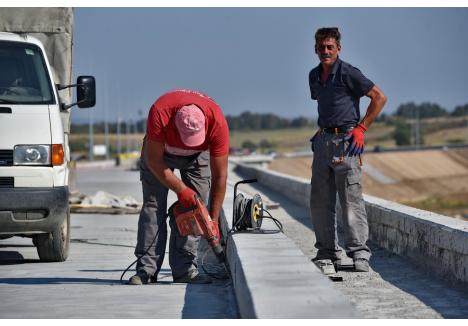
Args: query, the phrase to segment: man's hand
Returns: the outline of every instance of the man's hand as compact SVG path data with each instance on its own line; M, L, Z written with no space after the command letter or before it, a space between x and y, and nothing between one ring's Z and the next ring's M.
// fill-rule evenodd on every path
M178 193L177 192L178 200L181 204L183 207L188 208L194 207L197 205L196 198L197 195L195 191L188 187L185 187L183 190Z
M351 144L349 146L347 150L348 156L354 156L362 154L364 150L364 134L367 130L367 129L363 124L359 123L354 129L347 134L347 136L351 138L350 139Z

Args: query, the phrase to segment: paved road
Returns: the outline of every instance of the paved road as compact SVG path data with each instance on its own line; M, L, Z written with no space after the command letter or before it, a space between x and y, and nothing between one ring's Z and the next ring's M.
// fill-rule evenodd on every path
M364 318L468 318L468 292L462 292L453 287L419 269L401 257L370 243L373 255L370 261L371 273L341 272L337 275L343 276L344 282L333 282L334 286L339 290L353 303ZM264 201L280 202L280 208L269 211L274 216L282 221L285 233L301 250L309 258L315 257L317 251L314 247L315 238L308 209L297 205L277 192L257 184L242 185L242 189L248 194L260 193ZM229 179L232 184L242 177L231 172Z
M238 314L231 284L219 280L211 285L190 285L172 284L168 264L164 265L162 283L141 287L121 285L118 280L122 271L133 259L133 249L136 239L137 215L84 215L72 214L72 243L70 257L65 263L39 263L35 249L29 239L13 238L0 241L0 318L236 318ZM402 258L372 244L371 273L357 273L341 272L345 282L333 284L357 307L364 318L468 318L468 294L457 290L416 268ZM270 212L282 221L286 235L292 239L305 255L311 258L316 254L313 245L315 238L311 226L308 210L293 203L274 191L257 186L243 185L242 189L251 193L260 192L264 200L281 203L281 207ZM116 169L94 170L79 170L77 183L79 191L93 195L99 188L118 195L129 195L141 201L138 173ZM240 177L231 172L229 182L232 186Z
M160 276L161 283L144 286L131 286L119 284L119 279L122 272L134 259L133 252L136 241L138 215L127 215L71 214L71 231L72 241L69 259L63 263L41 263L30 239L16 237L0 241L0 318L237 318L238 313L232 286L229 281L217 280L211 285L197 285L173 284L167 258ZM130 195L141 202L141 191L138 179L138 173L116 169L88 169L78 171L77 189L86 194L93 195L97 190L101 189L117 195ZM125 277L130 277L135 270L131 270ZM209 255L206 261L213 262Z

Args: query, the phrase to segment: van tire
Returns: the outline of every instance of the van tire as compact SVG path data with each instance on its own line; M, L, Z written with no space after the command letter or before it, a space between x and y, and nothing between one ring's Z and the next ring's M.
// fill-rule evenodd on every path
M38 234L33 237L33 242L37 249L38 254L41 261L46 262L62 262L66 260L68 256L70 240L70 213L68 209L67 215L64 219L61 225L57 227L54 231L50 233Z

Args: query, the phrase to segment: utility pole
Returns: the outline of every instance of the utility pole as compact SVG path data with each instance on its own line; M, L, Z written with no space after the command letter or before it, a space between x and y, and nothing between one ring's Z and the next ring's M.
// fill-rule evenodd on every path
M138 143L138 136L137 138L138 132L138 122L139 121L135 120L133 126L133 140L132 145L133 151L137 151Z
M416 149L419 150L420 148L420 142L421 144L420 137L420 124L419 109L416 109L416 143Z
M130 122L131 123L130 127L131 127L130 133L131 137L130 142L131 140L131 151L132 153L135 149L135 123L132 119Z
M110 156L109 157L110 152L109 139L109 135L108 116L108 90L106 85L103 101L104 103L104 111L105 115L104 124L105 140L106 152L106 160L109 160Z
M126 152L127 154L130 150L130 128L129 123L130 125L131 121L127 120L126 121Z
M93 152L94 146L93 132L94 133L93 127L94 122L93 121L93 110L89 110L89 151L89 160L92 161L94 160Z
M121 97L120 92L119 81L118 78L115 84L117 97L116 96L117 102L116 101L117 115L117 160L119 163L121 152L121 120L120 116L121 112L120 113L121 105Z
M121 124L120 113L118 113L117 124L117 157L120 158L121 150Z

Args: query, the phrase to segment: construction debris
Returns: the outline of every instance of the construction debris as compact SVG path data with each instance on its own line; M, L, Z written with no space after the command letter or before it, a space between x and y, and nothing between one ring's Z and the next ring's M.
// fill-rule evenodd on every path
M70 206L71 213L98 214L137 214L140 212L142 204L130 196L126 196L120 197L103 191L99 191L93 196L89 196L79 193L71 193L69 198Z

